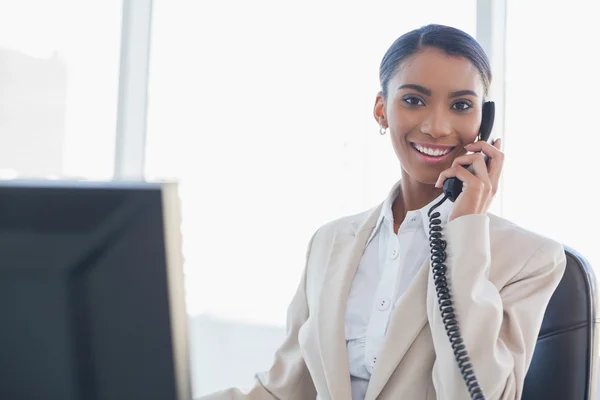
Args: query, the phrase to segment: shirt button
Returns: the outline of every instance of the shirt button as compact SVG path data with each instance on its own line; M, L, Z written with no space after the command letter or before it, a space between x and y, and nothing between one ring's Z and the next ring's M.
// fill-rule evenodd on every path
M415 222L417 218L413 216L413 217L410 218L411 223L412 222Z
M399 253L398 249L393 249L391 253L390 254L390 255L392 259L396 259L397 258Z
M369 359L371 366L374 366L376 364L377 360L377 356L375 355L371 355L369 358Z
M391 302L389 298L382 298L377 300L377 307L379 311L384 311L388 309L390 305Z

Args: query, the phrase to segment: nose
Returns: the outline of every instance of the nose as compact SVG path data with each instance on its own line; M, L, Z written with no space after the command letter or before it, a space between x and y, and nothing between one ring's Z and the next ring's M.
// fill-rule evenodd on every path
M451 121L450 117L446 114L445 110L432 110L427 116L421 125L421 132L432 137L437 139L442 137L449 136L452 131L451 125Z

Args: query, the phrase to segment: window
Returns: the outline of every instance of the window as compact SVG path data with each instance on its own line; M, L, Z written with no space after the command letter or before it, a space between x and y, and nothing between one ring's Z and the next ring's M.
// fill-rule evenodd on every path
M378 68L384 52L401 33L428 23L444 23L461 28L475 36L476 0L458 1L401 2L389 0L357 3L312 1L291 3L272 0L215 2L179 1L155 1L150 69L146 177L150 179L175 178L181 181L185 266L190 321L194 397L230 386L247 387L253 384L253 374L268 368L283 337L286 309L300 279L306 247L313 232L324 223L341 216L366 210L383 200L400 173L388 136L381 137L371 111L379 87Z
M582 253L594 267L600 264L600 259L597 255L595 230L600 220L596 210L597 171L598 167L595 151L600 145L600 137L596 121L598 113L598 94L600 90L600 48L597 43L600 31L593 5L583 0L568 2L519 1L509 0L507 4L506 89L505 161L503 203L504 216L525 227L554 238ZM533 20L536 25L535 30L530 26ZM545 18L539 18L541 12Z
M113 173L118 82L122 1L83 2L74 0L59 0L47 1L22 0L2 3L0 7L0 118L0 177L39 177L64 176L103 179L111 178Z

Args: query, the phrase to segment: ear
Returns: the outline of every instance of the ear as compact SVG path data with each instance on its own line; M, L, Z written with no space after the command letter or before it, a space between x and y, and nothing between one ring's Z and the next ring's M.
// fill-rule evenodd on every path
M375 103L373 111L373 115L377 123L384 128L389 128L388 123L386 115L386 103L384 98L381 92L379 92L376 97Z

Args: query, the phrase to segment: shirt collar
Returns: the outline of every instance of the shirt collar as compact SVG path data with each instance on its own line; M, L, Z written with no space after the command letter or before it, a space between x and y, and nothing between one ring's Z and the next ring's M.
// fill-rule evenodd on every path
M374 237L384 220L387 220L393 228L393 220L392 205L400 193L401 187L401 181L398 181L392 188L384 202L376 224L367 243L368 244ZM441 194L425 206L418 210L411 211L407 212L407 216L416 214L420 214L425 232L427 237L429 234L429 217L428 215L429 209L443 198L444 194ZM450 200L446 200L434 210L440 213L439 219L442 221L442 226L448 222L449 214L453 204Z

